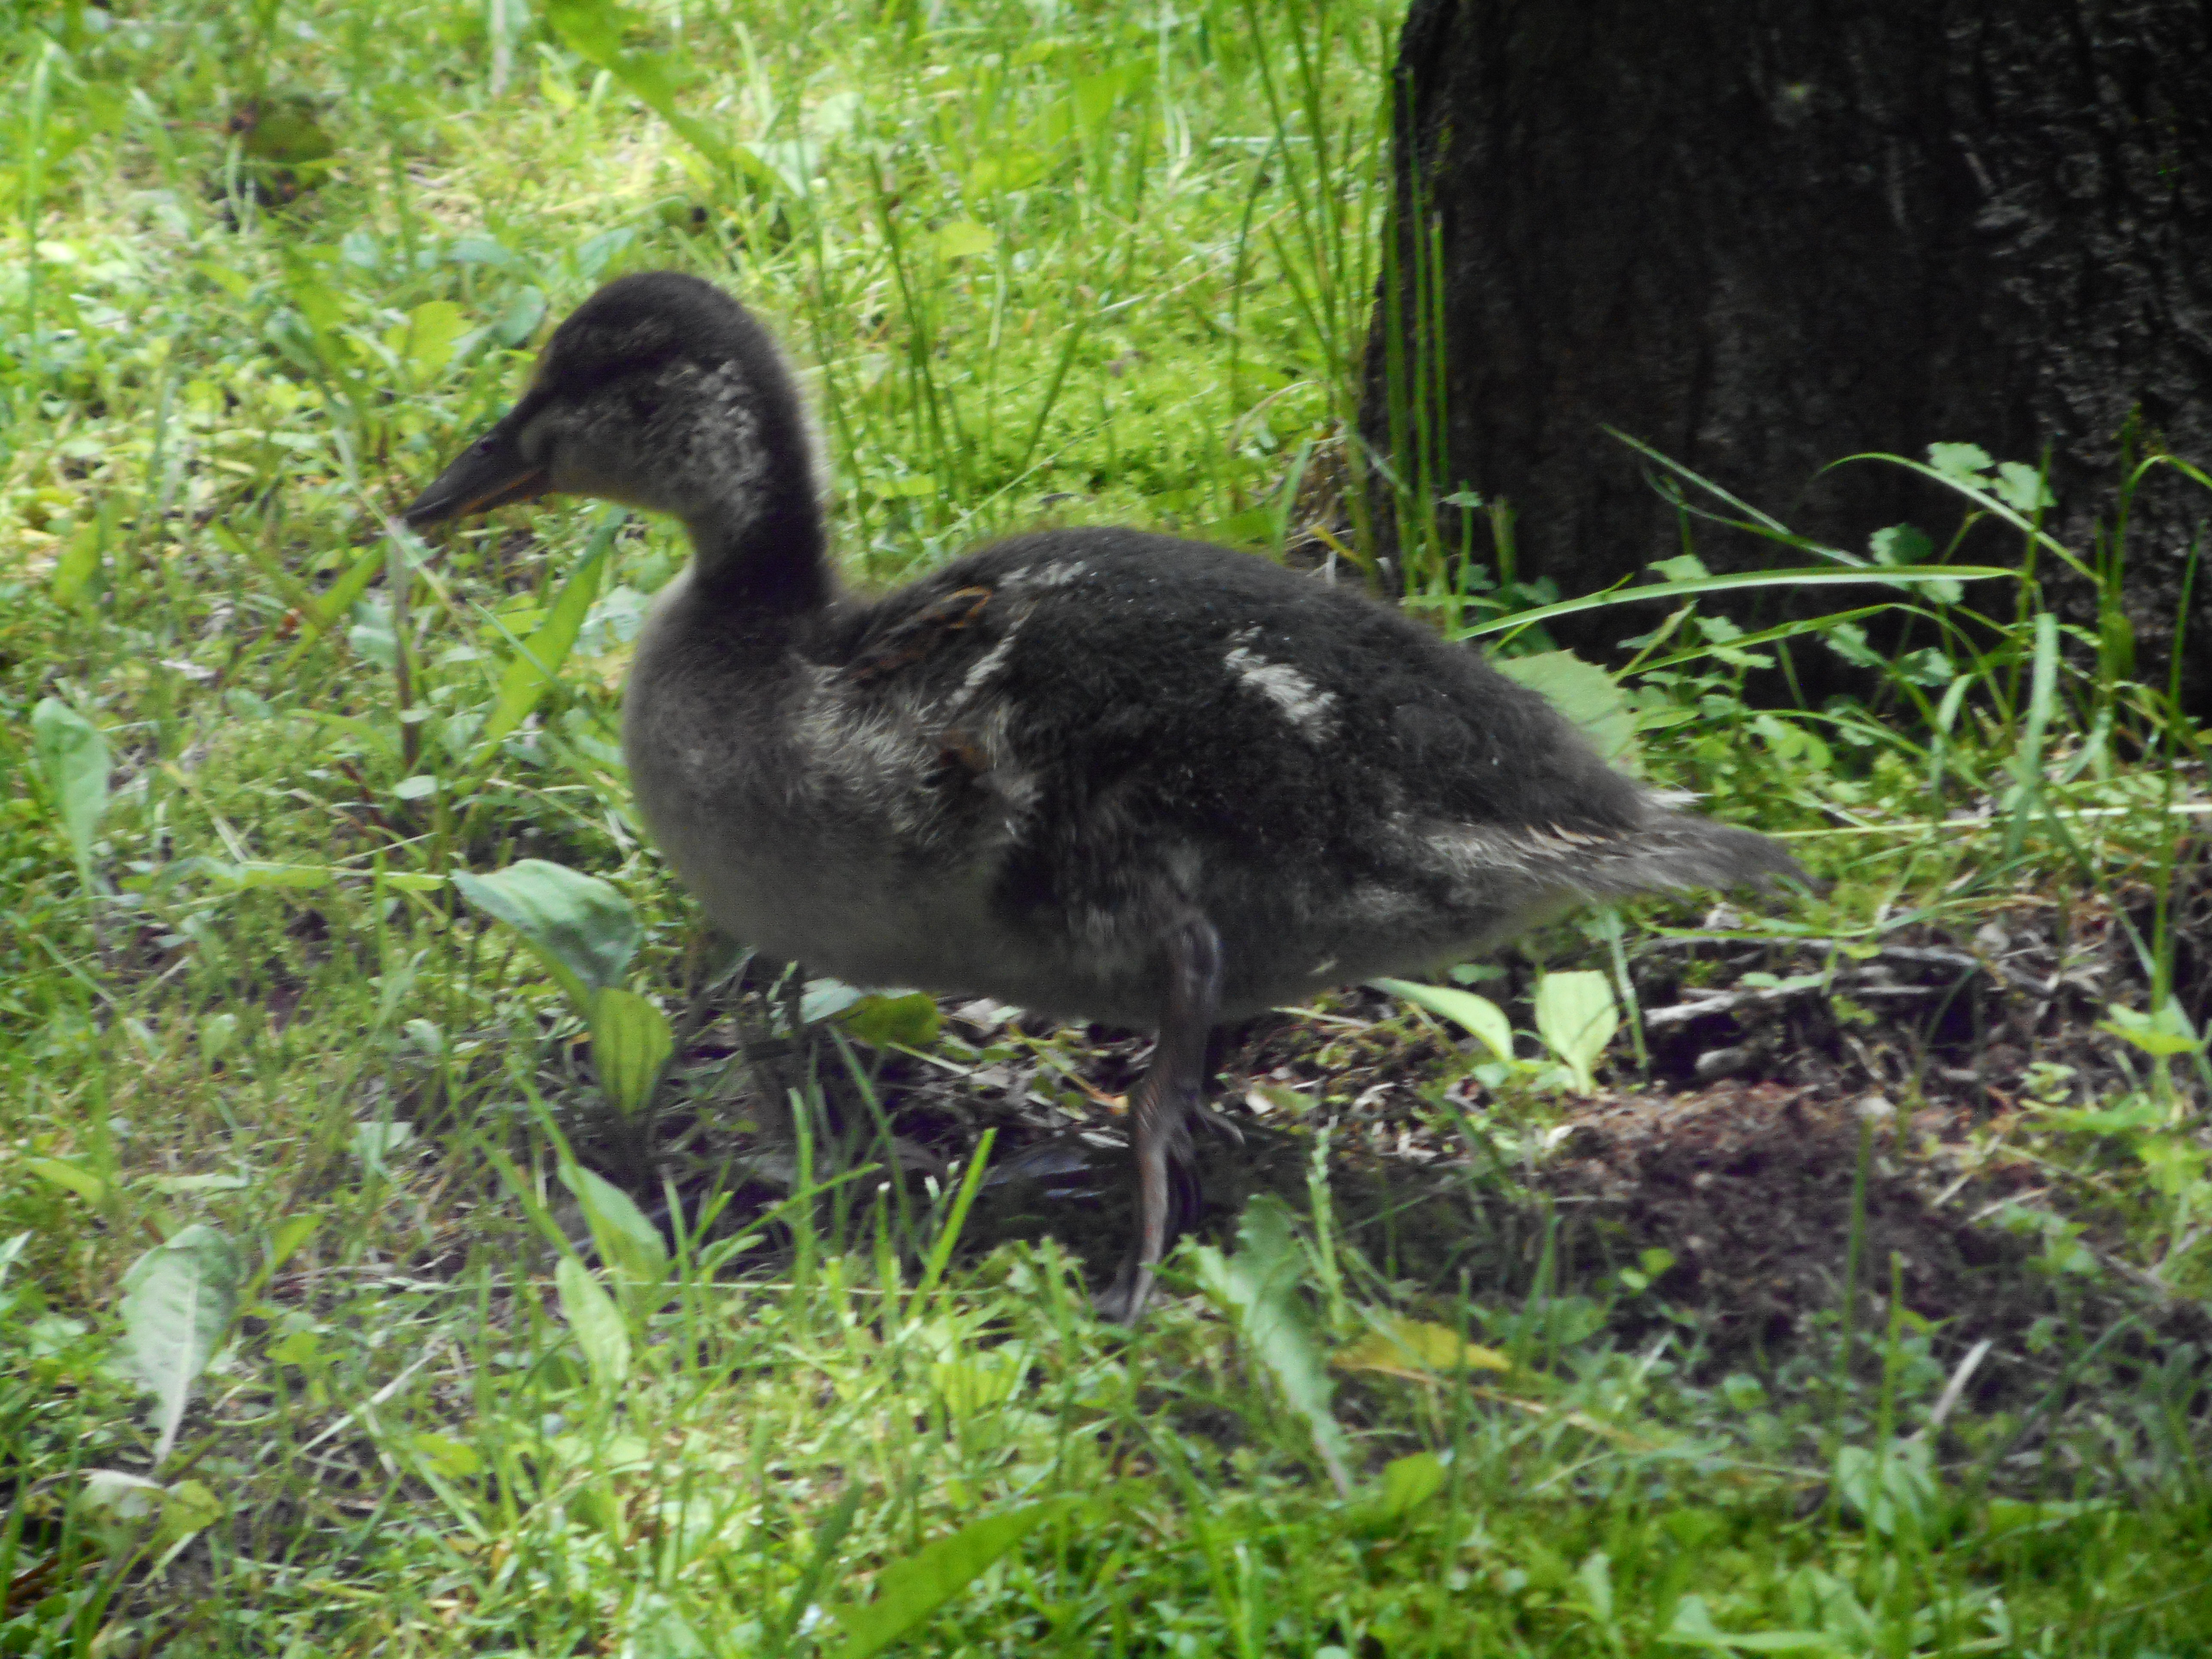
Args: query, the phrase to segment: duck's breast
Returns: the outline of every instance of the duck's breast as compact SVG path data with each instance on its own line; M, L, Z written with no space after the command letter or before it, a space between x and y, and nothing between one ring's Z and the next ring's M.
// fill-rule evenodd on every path
M942 673L919 673L908 660L894 674L870 659L820 661L797 635L712 617L680 588L659 600L642 633L625 702L624 745L635 797L656 844L716 924L753 948L861 983L1003 992L1018 942L1008 939L989 902L1005 855L1034 803L1035 785L1012 760L1005 704L989 698L991 641L981 639Z

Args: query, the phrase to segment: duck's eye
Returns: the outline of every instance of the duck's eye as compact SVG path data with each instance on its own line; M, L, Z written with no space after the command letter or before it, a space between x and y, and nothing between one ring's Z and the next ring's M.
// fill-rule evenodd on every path
M488 436L480 441L475 447L476 452L481 455L489 456L497 452L499 446L494 438Z

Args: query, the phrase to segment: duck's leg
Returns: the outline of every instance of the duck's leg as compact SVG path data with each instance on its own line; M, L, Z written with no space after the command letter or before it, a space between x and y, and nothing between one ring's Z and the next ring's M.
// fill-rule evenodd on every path
M1132 1249L1115 1284L1095 1304L1101 1317L1123 1323L1136 1323L1152 1289L1158 1265L1178 1234L1197 1218L1200 1198L1188 1124L1202 1096L1207 1040L1218 1012L1223 973L1221 942L1212 923L1194 916L1176 926L1164 943L1166 957L1166 993L1152 1063L1130 1095L1138 1222Z

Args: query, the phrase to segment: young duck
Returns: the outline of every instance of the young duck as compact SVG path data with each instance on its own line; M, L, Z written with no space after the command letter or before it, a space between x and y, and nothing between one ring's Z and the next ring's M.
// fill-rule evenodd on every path
M858 983L967 994L1158 1033L1150 1068L1130 1096L1139 1229L1103 1314L1133 1320L1166 1249L1197 1206L1187 1121L1200 1100L1212 1027L1342 983L1468 958L1575 902L1654 889L1729 885L1801 873L1775 841L1691 815L1606 765L1549 702L1390 608L1244 553L1124 528L1047 530L1000 541L880 599L841 595L828 562L817 477L799 399L777 346L756 319L712 284L684 274L651 271L607 283L558 327L520 400L406 509L417 528L551 491L598 496L680 518L696 557L659 597L639 637L625 700L623 746L636 801L659 847L714 921L744 943Z

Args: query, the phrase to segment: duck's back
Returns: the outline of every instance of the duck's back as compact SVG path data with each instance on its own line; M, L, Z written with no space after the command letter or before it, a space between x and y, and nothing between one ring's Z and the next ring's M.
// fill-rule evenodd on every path
M881 601L833 613L773 677L775 744L704 812L734 831L711 837L720 849L752 848L750 872L698 870L683 828L655 821L656 834L726 926L762 945L854 978L991 994L1030 1006L1141 1025L1158 1012L1160 940L1181 916L1203 914L1223 937L1228 1012L1249 1011L1346 980L1474 952L1565 896L1732 878L1788 866L1771 842L1674 814L1606 766L1548 702L1391 610L1248 555L1160 536L1097 529L1042 532L994 544Z

